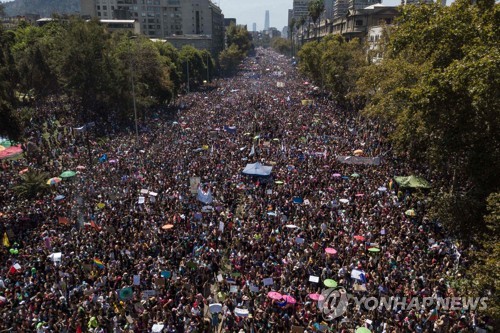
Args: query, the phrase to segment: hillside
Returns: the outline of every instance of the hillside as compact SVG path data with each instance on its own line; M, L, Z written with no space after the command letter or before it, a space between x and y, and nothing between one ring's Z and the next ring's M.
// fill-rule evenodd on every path
M64 14L72 14L80 12L80 0L16 0L9 2L3 3L5 10L6 16L15 16L29 14L38 14L42 17L50 17L53 13Z

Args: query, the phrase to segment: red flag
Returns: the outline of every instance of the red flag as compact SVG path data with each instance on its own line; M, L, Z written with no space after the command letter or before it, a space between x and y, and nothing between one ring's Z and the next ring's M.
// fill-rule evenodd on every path
M76 333L82 333L82 331L81 326L77 326Z
M91 227L98 231L102 230L101 229L101 227L96 224L92 219L91 221Z

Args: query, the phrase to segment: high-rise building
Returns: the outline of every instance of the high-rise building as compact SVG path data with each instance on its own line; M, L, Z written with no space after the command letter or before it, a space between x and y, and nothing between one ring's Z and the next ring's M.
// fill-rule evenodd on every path
M382 2L382 0L349 0L349 9L360 10L358 9L363 9L369 6L376 4L381 4Z
M256 23L253 23L253 27L252 31L255 32L257 31L257 27Z
M333 8L332 13L334 19L339 17L343 17L347 14L349 7L349 0L334 0L333 4Z
M432 0L401 0L401 5L417 5L421 3L430 3L428 4L435 2ZM442 6L444 1L444 7L446 4L446 0L441 0L441 1Z
M164 38L173 36L188 35L199 35L212 40L212 53L222 49L224 45L224 17L220 8L209 0L80 0L81 6L81 15L104 19L135 20L139 22L143 34L152 38Z
M294 17L296 21L298 21L303 17L307 19L308 15L309 15L308 8L309 0L294 0L293 3L293 17Z
M269 10L266 10L265 15L265 19L264 30L267 31L268 31L270 27L270 23Z

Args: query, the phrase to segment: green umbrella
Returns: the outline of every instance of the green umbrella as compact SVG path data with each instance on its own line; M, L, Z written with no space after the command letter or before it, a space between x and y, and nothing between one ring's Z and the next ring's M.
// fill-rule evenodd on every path
M233 272L231 275L234 277L238 277L241 276L241 273L237 272Z
M374 248L369 248L368 251L370 252L374 252L375 253L380 252L380 249L378 248L372 247Z
M325 279L327 280L323 280L325 281L323 282L326 287L333 288L337 287L338 283L332 279Z
M281 141L277 138L274 138L273 141L278 141L276 142Z
M5 140L1 142L0 145L4 146L6 148L11 147L12 143L10 140Z
M368 328L364 327L360 327L356 329L355 333L371 333L371 332Z
M285 183L284 182L280 180L276 180L278 181L275 181L275 184L281 185Z
M351 176L351 177L356 178L360 177L360 174L356 173L353 173Z
M132 299L133 297L133 290L131 287L127 287L119 290L119 296L120 300L127 301Z
M59 176L62 178L68 178L72 177L76 175L76 172L72 171L65 171Z
M260 138L260 135L257 135L252 139L256 140Z

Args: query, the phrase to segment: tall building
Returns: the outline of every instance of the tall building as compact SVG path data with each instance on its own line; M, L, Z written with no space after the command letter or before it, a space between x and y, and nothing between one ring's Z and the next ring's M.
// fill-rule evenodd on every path
M418 5L422 3L427 3L429 4L435 2L432 0L401 0L401 5ZM440 2L444 7L446 4L446 0L441 0ZM444 5L443 3L444 1Z
M256 23L253 23L253 27L252 31L255 32L257 31L257 27Z
M294 0L293 3L293 16L297 22L302 17L303 17L307 18L309 14L308 12L308 8L309 0Z
M343 17L347 14L349 7L349 0L334 0L333 4L332 15L334 19L336 18Z
M265 15L265 19L264 30L267 31L268 31L270 27L270 23L269 10L266 10Z
M358 9L363 9L372 5L377 4L381 4L382 2L382 0L349 0L349 9L360 10Z
M224 17L220 8L209 0L80 0L81 12L82 16L96 17L101 19L135 20L139 22L142 33L151 38L163 38L184 35L200 35L207 39L212 41L211 52L216 52L224 47Z

